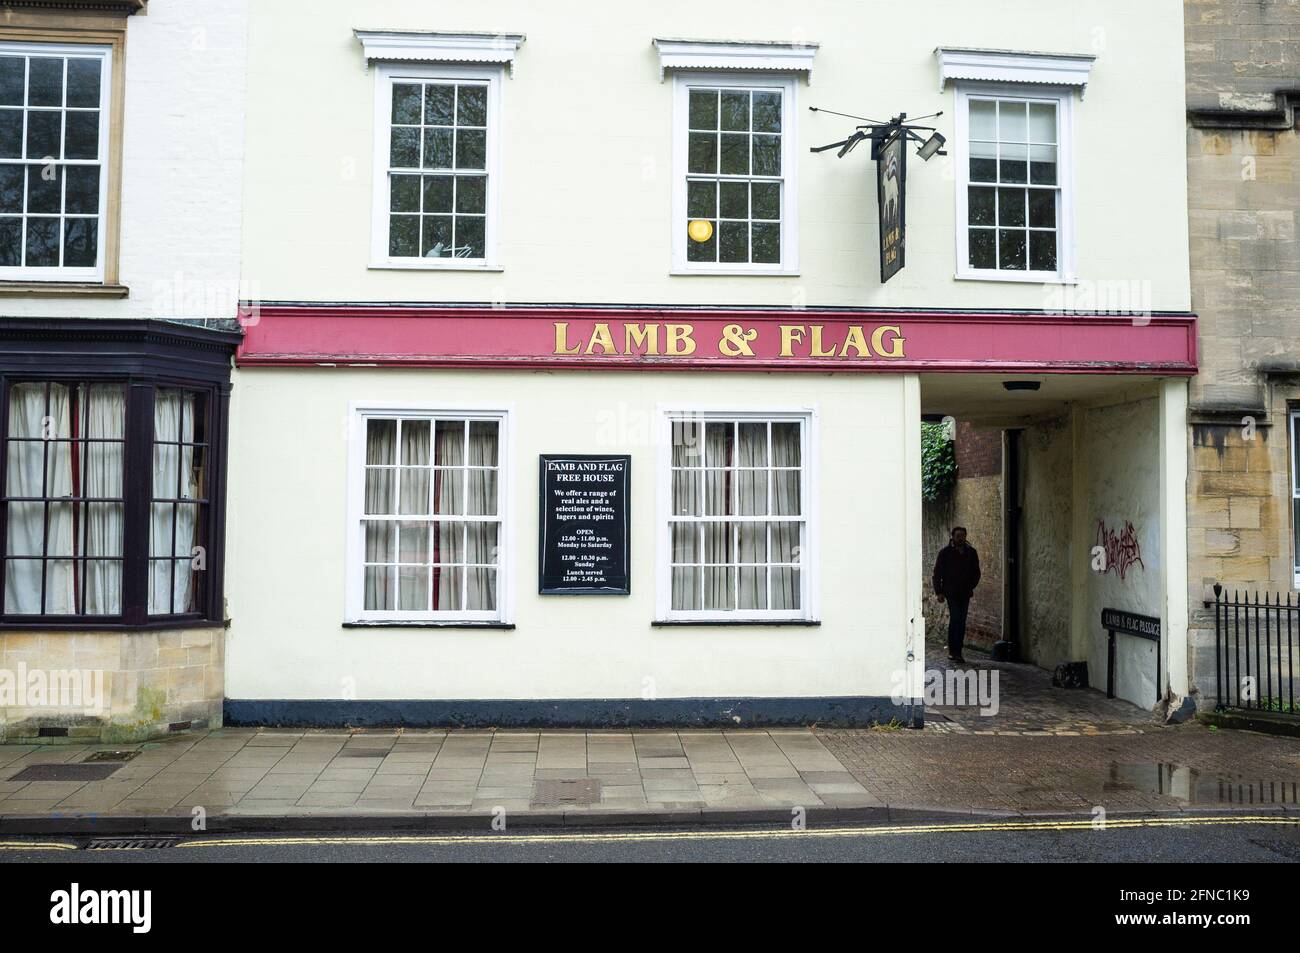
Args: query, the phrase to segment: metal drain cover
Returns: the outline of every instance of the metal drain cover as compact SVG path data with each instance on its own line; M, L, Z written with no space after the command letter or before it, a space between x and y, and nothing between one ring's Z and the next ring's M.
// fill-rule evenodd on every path
M552 806L573 804L578 805L592 805L600 802L601 784L598 779L552 780L535 780L532 806Z
M131 760L139 754L139 749L133 749L131 750L103 750L94 752L88 757L84 759L83 763L109 762L125 762Z
M106 779L122 767L122 763L101 762L69 764L45 763L30 765L11 778L10 781L47 781L86 782Z
M171 848L176 842L176 838L160 837L138 837L136 838L102 838L90 841L85 845L85 849L92 850L149 850Z

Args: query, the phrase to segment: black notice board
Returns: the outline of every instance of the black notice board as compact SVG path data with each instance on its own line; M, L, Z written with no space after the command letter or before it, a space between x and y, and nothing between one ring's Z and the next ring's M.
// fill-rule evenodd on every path
M539 594L628 594L630 590L629 541L630 455L578 455L544 454L539 456Z

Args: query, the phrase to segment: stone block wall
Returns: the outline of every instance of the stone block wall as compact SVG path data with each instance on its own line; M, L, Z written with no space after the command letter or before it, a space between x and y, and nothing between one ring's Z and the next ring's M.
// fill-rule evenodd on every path
M224 688L224 631L221 627L133 632L0 632L0 743L48 743L62 740L112 743L144 740L191 728L220 726Z

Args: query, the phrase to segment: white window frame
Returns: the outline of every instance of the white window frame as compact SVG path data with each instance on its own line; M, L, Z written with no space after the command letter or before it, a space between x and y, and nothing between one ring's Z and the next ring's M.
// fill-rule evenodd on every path
M345 624L386 626L415 625L423 627L442 625L460 626L513 624L514 612L513 585L515 544L511 502L514 449L512 426L513 406L496 407L355 402L349 405L349 450L348 454ZM497 607L495 611L478 610L432 611L398 610L365 610L364 605L364 520L366 440L368 419L390 417L413 419L459 418L471 421L485 420L498 422L498 461L497 466L498 516Z
M1074 139L1074 89L1069 87L959 82L955 90L956 105L954 159L956 166L956 279L971 280L1069 284L1077 281L1075 226ZM969 264L968 231L968 187L973 184L970 180L969 103L972 98L1003 98L1054 103L1057 111L1058 162L1057 245L1057 271L1016 271L971 268Z
M741 72L673 72L673 178L671 204L671 275L798 275L798 138L796 98L797 76L790 74L767 76ZM719 89L777 90L782 93L781 206L781 260L780 264L762 263L688 262L686 226L688 162L689 89L700 86Z
M657 410L656 575L656 623L796 623L815 624L820 621L819 584L819 421L817 409L809 406L738 409L724 406L676 406L660 405ZM801 423L801 456L803 481L800 488L802 515L805 527L800 559L800 608L796 610L676 610L672 609L671 546L670 521L672 514L672 423L684 418L702 421L712 420L781 422L796 421Z
M98 143L98 158L94 160L57 160L60 166L92 164L97 161L100 167L96 262L95 267L33 266L0 266L0 280L9 281L102 283L105 279L105 258L110 226L108 219L111 151L110 147L112 94L112 46L97 44L23 42L0 41L0 54L18 54L28 56L55 56L99 59L101 68ZM3 164L31 165L33 160L19 157L0 159ZM26 222L27 188L24 178L23 197L23 218ZM62 222L64 214L60 210L60 259L63 247ZM23 132L23 152L26 147L26 123L24 119ZM66 180L65 176L61 205L66 199ZM67 95L65 66L64 101Z
M500 248L501 112L503 66L456 66L410 63L379 63L375 69L374 142L373 159L372 236L370 269L389 269L477 271L501 271ZM484 259L452 258L404 258L389 256L389 166L393 84L404 82L426 83L439 81L450 83L480 82L486 84L488 116L485 170L487 182Z

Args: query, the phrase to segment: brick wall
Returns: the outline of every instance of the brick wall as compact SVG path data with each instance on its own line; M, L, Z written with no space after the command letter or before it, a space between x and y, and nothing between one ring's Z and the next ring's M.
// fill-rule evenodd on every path
M926 577L924 615L931 638L946 638L948 616L946 606L934 596L928 578L940 548L948 542L950 528L954 525L967 526L969 541L979 552L982 579L969 608L968 623L968 640L987 647L1002 637L1003 556L1002 453L1002 434L1000 430L977 428L965 422L959 422L956 429L955 451L958 467L957 484L947 499L923 505L923 555Z

